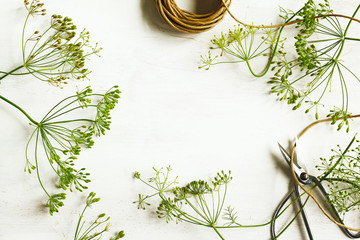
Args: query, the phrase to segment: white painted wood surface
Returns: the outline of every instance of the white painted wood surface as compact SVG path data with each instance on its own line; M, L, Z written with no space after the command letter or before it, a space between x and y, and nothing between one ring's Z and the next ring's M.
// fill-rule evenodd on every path
M262 223L270 219L275 208L289 188L290 177L283 170L287 168L278 151L277 141L288 147L293 137L314 120L312 116L303 114L304 109L295 111L269 94L268 76L262 79L253 78L243 65L232 64L216 66L207 71L198 69L201 54L207 54L210 39L215 35L237 24L228 15L223 22L209 32L196 35L186 35L172 30L161 20L151 0L105 0L101 1L85 0L45 1L49 15L54 13L72 17L79 29L86 27L91 33L91 41L98 42L104 48L100 58L93 58L89 64L94 72L90 75L91 81L80 82L72 81L61 90L30 77L6 77L0 84L0 94L14 101L38 119L61 99L88 85L92 86L94 90L103 91L116 84L122 91L120 103L113 112L111 131L95 141L95 147L83 151L79 158L79 166L86 167L91 174L89 190L94 191L103 199L88 212L88 217L103 212L111 216L112 231L125 230L126 239L135 240L144 239L173 240L194 239L201 240L219 239L212 230L186 224L165 223L163 219L158 219L153 212L138 210L132 202L137 200L137 193L151 193L150 189L132 178L133 171L140 171L145 176L152 176L151 167L172 166L181 183L201 178L207 179L220 170L232 170L234 179L231 184L227 204L235 207L239 214L238 220L245 225ZM4 102L0 102L0 240L54 240L73 239L75 224L87 193L69 194L60 213L50 217L43 205L47 200L40 187L35 176L23 172L25 160L25 146L31 132L27 120ZM6 71L21 63L21 32L26 13L22 1L2 0L0 11L0 69ZM360 125L354 120L349 134L339 133L332 127L327 125L319 126L303 139L303 154L309 169L313 169L320 156L328 156L330 148L338 144L346 145ZM255 1L233 0L231 11L240 19L258 24L281 21L277 18L279 6L294 9L298 8L306 1L284 0L261 0ZM316 239L347 239L340 230L326 219L311 202L307 207L309 220ZM256 229L221 230L226 239L270 239L269 226ZM344 1L333 1L338 12L351 15L359 1L348 0ZM294 224L281 239L306 239L298 225ZM347 61L356 63L359 55L347 47L345 54ZM179 4L191 10L194 6L187 0L179 0ZM355 103L353 113L359 113L360 105ZM46 24L48 16L35 21ZM356 26L353 33L359 36L360 27ZM52 181L51 175L43 174L44 179Z

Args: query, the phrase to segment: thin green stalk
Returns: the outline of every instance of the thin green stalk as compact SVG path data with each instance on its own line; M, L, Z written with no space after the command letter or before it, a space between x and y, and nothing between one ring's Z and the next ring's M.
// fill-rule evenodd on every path
M89 122L94 123L95 121L91 119L71 119L73 120L68 120L53 122L45 124L43 125L56 124L68 123L79 122Z
M1 72L5 74L4 75L0 77L0 80L4 79L6 76L11 75L15 72L24 67L24 65L21 65L8 72ZM24 75L26 74L22 74L20 75Z
M64 149L70 149L71 147L71 142L67 139L66 139L62 136L58 134L57 135L57 136L54 135L52 131L47 130L49 129L43 128L43 131L46 133L45 136L48 140L47 134L48 135L53 139ZM47 141L50 143L50 140ZM63 141L60 140L63 139ZM68 143L68 145L65 144ZM58 138L60 137L61 139ZM55 147L54 149L56 149Z
M180 219L187 222L193 224L204 226L208 226L207 223L202 220L188 214L184 212L179 209L174 205L172 203L172 209L181 214L181 216L185 217L186 219L182 218ZM163 194L159 193L158 195L161 199L163 201L168 201L168 200ZM185 201L189 204L190 202L186 199ZM198 215L202 217L200 212ZM178 216L174 215L172 216L176 217ZM194 208L194 206L190 206L193 208ZM195 211L197 210L195 209L194 209ZM145 182L144 180L143 182Z
M82 219L84 215L86 209L87 209L88 206L87 203L83 210L81 214L80 215L79 220L78 220L75 232L74 240L77 240L77 238L79 234L79 229L81 222Z
M338 64L337 65L337 69L338 67L340 81L341 85L342 95L343 100L342 101L342 109L346 111L347 113L348 109L348 91L344 76L343 75L340 68Z
M343 39L347 40L358 41L360 41L360 39L359 38L346 37Z
M302 207L291 220L284 228L284 229L281 230L280 233L279 232L274 240L278 239L290 226L297 218L303 210L305 206L305 205L309 199L310 197L308 196L305 201Z
M80 239L81 240L86 239L83 237L87 237L87 235L99 226L102 224L100 223L96 223L96 222L98 219L94 221L95 222L91 224L84 232L81 236ZM97 236L102 233L104 232L104 230L100 233L95 234L95 236ZM89 240L91 239L93 238L89 238Z
M226 228L230 228L228 229L235 228L254 228L266 226L270 224L279 218L282 214L288 210L290 206L300 199L305 193L306 192L302 193L296 198L289 203L276 217L267 222L261 224L247 225L243 225L235 222L233 223L237 225L235 227L234 225L228 226L217 226L215 227L219 229ZM306 204L303 204L303 208L305 205Z
M222 210L222 205L220 208L221 203L220 198L221 200L220 195L220 191L217 191L217 196L219 200L217 202L216 212L215 215L217 220L220 215ZM225 188L224 195L224 199L226 194L226 190ZM227 185L226 186L227 188ZM214 208L215 210L215 207Z
M344 37L345 38L348 31L353 20L351 19L350 19L348 24L347 25L343 35ZM343 41L338 54L336 58L337 61L338 59L339 58L344 47L345 41ZM359 4L352 16L353 19L359 10L360 8L360 6Z
M25 60L25 41L24 43L25 30L28 20L30 16L30 13L29 13L26 18L24 24L22 31L22 51L23 63L27 62Z
M34 51L35 49L38 44L43 36L45 36L45 34L52 28L50 27L44 31L40 36L40 37L36 42L30 52L28 56L37 55L42 52L40 51L46 46L48 45L43 45L38 49L37 49L35 53ZM52 37L48 39L47 42L49 42L56 36L54 35L55 36L50 36ZM25 43L24 50L26 45ZM47 49L50 47L45 48Z
M212 225L212 227L219 237L223 240L225 240L225 239L220 233L215 226Z
M215 219L213 217L207 204L207 202L204 195L202 194L198 196L200 204L199 205L199 206L204 214L208 217L209 221L209 223L215 223Z
M166 183L168 179L169 175L169 171L167 171L167 172L164 179L163 183L160 189L165 190Z
M214 192L211 192L211 198L212 202L211 200L212 204L212 216L215 216L214 219L217 219L215 212L215 203Z
M55 109L61 104L67 100L71 98L77 97L77 95L71 95L73 96L66 97L66 98L62 100L58 103L45 115L41 121L42 122L48 121L48 119L53 116L57 113L64 109L68 106L77 101L78 100L75 100L69 103L55 112L53 114L49 116L50 113ZM50 117L48 118L47 118L48 116Z
M319 183L323 180L327 178L330 174L340 162L343 158L343 157L349 150L351 146L355 141L356 140L356 136L353 137L353 138L346 148L342 153L342 157L341 155L339 158L333 166L328 170L326 174L321 177ZM316 187L318 185L315 185L312 189Z
M49 124L46 124L46 129L50 131L63 139L63 140L68 141L68 138L73 132L66 128L61 126ZM45 125L44 123L43 126Z
M40 175L38 161L38 155L37 157L38 151L39 134L39 131L37 131L35 146L35 162L36 170L38 181L40 185L48 197L50 198L50 195L46 190L41 180Z
M205 215L202 214L188 199L185 199L188 205L202 218L207 222L209 223L211 222L206 215L206 213L204 213ZM197 203L198 204L199 204L197 198L195 198L195 199Z
M159 191L159 190L147 182L140 178L137 178L146 185L153 189L157 191ZM160 198L161 196L160 197L161 192L157 192L156 194L159 194ZM156 195L154 194L150 196Z
M262 73L258 74L255 74L250 66L250 65L247 60L247 65L250 71L253 75L254 76L259 78L264 76L269 70L274 58L276 54L277 49L280 42L280 38L283 30L285 27L286 26L283 26L279 29L278 34L278 35L276 39L275 45L273 49L272 54L271 54L267 64L265 68ZM291 21L294 17L298 15L298 13L303 9L300 9L300 10L292 15L285 23L285 24L291 22Z
M220 202L221 202L221 206L219 207L218 207L216 216L216 220L220 215L221 211L223 208L225 201L225 200L227 193L227 184L225 184L225 188L223 196L222 201L220 201L220 194L219 197L219 202L218 202L220 206Z
M207 224L209 223L204 222L200 219L195 218L197 217L191 216L191 215L184 212L179 209L175 208L173 208L175 211L181 214L181 221L184 221L188 223L201 226L209 227L211 226ZM175 214L171 214L176 218L177 216Z
M46 157L49 161L51 167L57 176L58 175L60 178L60 174L56 169L54 165L54 161L49 159L53 159L51 157L51 155L57 155L53 148L51 152L48 146L51 146L50 140L46 134L44 129L40 129L42 139L42 143ZM56 164L59 166L61 166L61 162L58 161L60 160L55 160Z
M42 121L43 122L48 122L53 119L56 118L57 118L63 115L78 109L82 109L85 107L81 106L77 106L75 107L60 113L59 112L76 102L79 100L77 99L74 100L55 112L51 115L45 119L45 118ZM88 105L87 106L95 107L98 105ZM53 109L49 112L50 113ZM48 115L44 116L46 117ZM72 96L75 97L77 96ZM58 115L55 115L56 114Z
M39 125L39 123L34 120L20 107L8 99L4 97L1 95L0 94L0 99L1 99L14 107L24 114L28 119L29 121L30 119L30 122L36 125Z
M26 162L24 170L25 172L27 169L30 174L32 169L33 171L33 164L31 163L27 154L31 140L36 132L37 132L38 128L36 128L31 135L28 141L27 142L25 150L25 154Z

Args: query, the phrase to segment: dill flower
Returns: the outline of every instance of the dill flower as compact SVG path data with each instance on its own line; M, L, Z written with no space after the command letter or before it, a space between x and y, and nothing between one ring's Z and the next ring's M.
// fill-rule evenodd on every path
M4 75L0 77L0 80L9 75L22 75L31 74L41 81L45 81L52 85L59 87L63 84L67 84L68 79L72 78L77 80L86 79L91 72L86 66L86 62L94 55L98 56L101 49L96 42L95 46L91 46L89 41L90 33L85 29L79 33L76 32L77 28L71 18L55 14L51 15L48 27L44 31L34 30L30 36L26 37L26 34L30 17L42 16L46 15L46 9L43 8L44 4L36 0L31 1L25 0L24 4L28 13L23 26L22 35L22 64L8 72L1 71ZM22 69L26 69L26 72L18 72Z
M85 217L85 213L87 209L92 207L92 204L100 201L100 198L95 197L96 193L92 192L87 197L85 206L79 217L76 228L75 233L74 240L89 240L94 239L100 240L103 233L110 231L110 222L109 224L110 217L105 218L106 214L104 213L100 214L96 219L87 223L83 218ZM109 240L117 240L125 236L124 231L120 231L113 235Z
M91 89L88 87L74 95L66 98L53 107L39 123L31 119L31 123L35 128L26 146L26 160L25 171L31 172L35 169L40 184L45 193L49 198L47 203L51 216L54 212L58 212L58 208L62 206L65 198L65 193L55 194L51 195L45 187L40 177L39 167L41 158L46 158L58 179L58 186L64 190L75 190L82 191L88 187L85 185L91 181L87 178L90 174L85 172L85 168L75 169L75 162L83 147L90 148L94 145L93 137L96 136L104 135L106 130L110 130L111 119L110 112L115 106L118 101L120 91L115 86L104 94L93 93ZM96 109L95 117L90 118L82 117L91 109ZM30 157L30 146L33 142L34 146L33 157ZM82 116L76 119L75 115Z

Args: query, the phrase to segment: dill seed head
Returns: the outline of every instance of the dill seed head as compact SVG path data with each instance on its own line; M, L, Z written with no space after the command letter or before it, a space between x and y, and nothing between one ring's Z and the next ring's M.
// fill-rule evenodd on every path
M23 39L23 55L28 57L24 57L24 65L30 73L40 80L45 81L52 85L59 87L63 84L68 84L67 80L71 78L78 80L87 79L91 71L86 67L86 63L92 55L98 55L102 49L98 45L92 46L89 44L90 32L85 29L77 35L77 28L70 17L65 17L55 14L50 17L50 24L47 30L41 35L39 31L35 31L27 40ZM35 0L30 3L26 0L24 3L30 15L41 15L45 14L45 9L42 9L43 4ZM26 22L24 28L27 26Z
M46 9L43 9L44 3L40 3L39 0L33 0L31 3L27 0L25 0L24 3L25 7L30 15L34 16L39 15L46 15Z

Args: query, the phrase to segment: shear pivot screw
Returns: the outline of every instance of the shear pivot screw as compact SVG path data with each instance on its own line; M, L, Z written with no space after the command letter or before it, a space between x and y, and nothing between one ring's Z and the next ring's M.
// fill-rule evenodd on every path
M300 179L304 181L305 181L309 179L309 175L305 172L302 172L300 175Z

